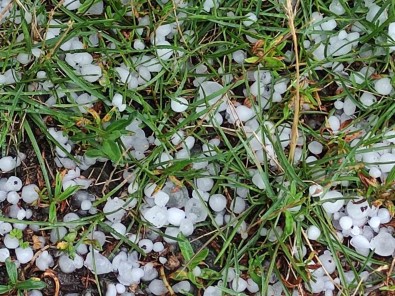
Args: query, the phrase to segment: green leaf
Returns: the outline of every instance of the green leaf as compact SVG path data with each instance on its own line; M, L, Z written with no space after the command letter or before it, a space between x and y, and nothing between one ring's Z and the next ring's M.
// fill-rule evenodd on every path
M117 143L113 141L109 140L105 140L104 142L103 140L103 145L102 147L103 151L110 160L116 163L117 162L120 160L121 156L122 156L121 151Z
M190 243L182 233L181 232L178 236L179 239L178 244L182 254L185 261L185 262L189 262L192 258L194 254L194 251Z
M5 262L6 266L7 274L9 278L9 282L13 285L15 285L17 282L18 276L16 264L8 257Z
M293 232L294 219L290 211L289 212L288 210L284 212L285 218L285 224L284 231L285 237L286 237L290 236Z
M209 249L205 248L206 249L203 249L192 258L189 263L189 267L191 270L195 268L195 267L199 265L199 263L205 260L209 253Z
M395 166L394 166L389 173L386 179L386 184L387 186L392 184L395 179Z
M106 127L105 131L107 132L120 131L124 131L126 127L130 124L133 118L132 117L128 119L120 119L113 122L109 125Z
M248 58L245 59L246 64L247 63L249 63L253 64L258 62L260 58L256 56Z
M199 277L203 279L212 280L218 280L222 278L222 274L214 270L207 268L205 268L201 270L203 271Z
M96 2L98 1L94 0L87 0L85 1L84 1L78 9L77 12L77 14L82 14L86 13L87 10Z
M10 235L11 236L18 239L18 240L21 239L22 239L23 235L22 231L19 229L15 228L11 230Z
M261 64L267 68L272 69L285 69L286 67L284 63L279 59L274 57L265 57L261 60Z
M58 202L65 200L69 197L71 196L80 189L80 187L79 185L75 185L67 188L61 194L57 196L55 196L55 200Z
M106 156L101 150L92 148L90 148L86 150L85 155L88 157L94 158L99 157L106 157Z
M39 279L37 278L30 278L30 279L20 282L17 283L16 288L22 290L31 290L38 289L36 290L42 289L46 287L46 284Z
M48 218L50 223L52 223L52 224L56 222L57 218L56 208L56 204L55 202L51 202L50 206L49 207L49 218Z
M13 287L9 285L0 285L0 295L4 295L9 292L13 290Z

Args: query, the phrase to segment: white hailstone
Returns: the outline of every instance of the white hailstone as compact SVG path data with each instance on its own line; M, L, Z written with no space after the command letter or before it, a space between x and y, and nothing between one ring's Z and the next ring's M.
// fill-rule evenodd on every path
M63 223L64 221L67 225L67 228L72 229L73 229L78 225L75 223L72 222L74 221L78 221L79 219L79 218L78 214L74 213L67 213L63 218Z
M361 219L367 216L369 212L368 210L370 207L367 201L363 201L362 203L363 198L359 198L355 201L351 200L347 203L346 209L349 216L354 219Z
M33 257L34 253L33 254L33 249L30 247L25 248L19 247L15 249L15 253L18 261L22 264L28 263Z
M317 240L321 234L321 232L320 230L317 226L313 225L312 225L307 228L307 235L310 240Z
M266 186L260 173L258 171L253 175L252 179L252 183L257 187L262 190L265 190L266 188Z
M345 9L344 8L339 0L333 0L329 6L329 10L333 13L337 15L343 15L345 13Z
M80 70L80 72L84 79L89 82L94 82L100 79L102 75L102 71L100 67L100 66L95 65L92 64L88 65L83 65Z
M173 227L167 227L165 231L165 235L167 235L163 237L164 241L168 243L169 244L176 244L177 242L176 237L177 239L178 234L181 232L179 228Z
M197 189L202 191L207 192L211 190L214 185L214 181L212 178L208 177L200 177L202 178L197 178L195 181Z
M22 187L22 182L20 178L14 176L10 176L12 177L9 177L4 185L3 189L6 191L19 191Z
M5 236L3 242L6 248L11 249L16 249L19 245L19 241L18 239L14 237L9 234L5 234L7 235Z
M44 271L50 267L54 265L54 261L52 256L45 250L39 255L35 261L35 263L38 269L42 271Z
M378 228L380 225L381 224L380 217L376 216L373 217L372 216L368 223L370 227L372 227L374 229L378 229Z
M181 221L185 218L186 214L183 210L173 207L168 209L168 222L173 225L176 226L180 226Z
M373 22L373 19L379 25L380 25L385 22L388 18L388 16L387 9L381 9L383 8L379 6L376 4L372 3L368 5L369 10L368 13L366 15L366 20L369 22Z
M39 48L32 48L31 53L34 57L39 58L43 53L43 51Z
M386 153L382 155L381 154L379 161L380 162L379 166L380 170L384 173L388 173L392 170L395 165L395 154L390 153Z
M329 251L324 251L324 254L320 255L319 258L322 263L322 267L330 274L334 272L336 269L336 263L331 254Z
M181 97L177 97L173 99L171 99L171 109L175 112L179 113L183 112L187 110L189 105L188 101L185 98Z
M149 198L152 198L155 191L157 187L157 184L153 183L149 183L145 186L144 191L144 195Z
M158 48L156 49L157 57L162 60L166 60L170 59L173 54L173 49L169 48L172 45L167 41L159 41L161 42L157 42L156 45ZM163 48L163 47L167 47L168 48Z
M90 210L92 207L92 202L89 200L85 200L81 202L81 207L80 205L81 210L86 211Z
M153 249L153 242L151 240L147 239L143 239L139 241L138 245L145 253L146 254L150 253Z
M39 193L38 195L39 189L36 184L31 184L24 186L22 189L21 197L24 202L28 203L32 203L38 199L39 197Z
M192 287L191 288L191 284L188 281L184 280L179 282L172 287L175 293L178 293L185 294L185 292L190 292Z
M243 105L241 105L235 108L236 116L237 119L243 122L245 122L253 118L256 114L254 110Z
M76 269L74 262L68 255L61 255L58 260L58 264L62 272L68 274L73 273Z
M185 209L186 217L191 219L196 223L201 222L206 220L208 213L207 207L204 201L202 201L199 199L192 198L187 201L185 205Z
M154 201L157 206L162 207L166 206L170 198L168 194L165 192L161 190L159 190L151 197L154 198Z
M10 257L10 253L8 249L6 248L0 248L0 262L4 263L6 260L6 259Z
M213 194L215 195L211 195L209 201L209 205L211 209L217 212L219 212L225 209L227 201L225 196L221 194Z
M153 279L148 286L149 291L153 294L156 295L163 295L167 293L168 291L168 290L162 280L157 279Z
M259 285L256 283L250 278L248 278L247 281L247 290L251 293L255 293L259 292Z
M119 112L123 112L126 108L128 106L125 104L123 104L123 96L121 94L117 93L113 95L112 104L113 106L118 108Z
M171 160L173 160L173 157L169 154L166 152L162 152L157 160L157 163L165 163L162 165L156 166L160 169L163 169L167 167L171 164Z
M322 29L322 30L326 31L330 31L336 28L337 27L337 23L335 19L332 19L326 18L325 21L323 21L320 25Z
M6 198L9 203L15 205L19 202L20 198L19 194L17 192L13 191L7 193L7 198ZM16 216L12 217L12 216L9 217L16 218Z
M390 78L382 78L377 80L376 80L374 84L374 87L377 93L381 95L389 95L393 89Z
M67 9L71 11L76 10L81 6L81 4L79 0L66 0L63 2L63 6L67 8Z
M376 97L372 94L367 92L363 92L363 93L360 98L361 103L365 106L368 107L376 103L377 101Z
M125 235L126 233L126 226L120 222L116 222L112 224L111 223L111 228L114 230L118 233L122 235ZM121 239L120 238L117 234L114 234L116 233L112 234L113 237L117 239Z
M339 110L343 109L343 105L344 105L343 101L337 100L336 102L335 100L334 107L338 110Z
M235 198L231 201L230 208L233 212L233 213L238 214L242 213L245 210L246 206L246 201L242 198L238 196L235 197L237 198Z
M55 243L61 240L67 233L67 229L65 227L61 226L62 227L53 228L50 233L50 241L53 243Z
M245 51L241 50L238 50L232 53L232 57L235 62L239 64L243 64L245 59L246 59L247 55Z
M339 224L342 229L343 230L347 230L351 229L353 222L352 218L348 216L342 216L339 220Z
M247 287L248 286L247 281L240 277L236 277L235 280L234 278L231 285L233 290L237 292L243 292Z
M172 32L172 25L170 24L163 24L165 25L161 25L157 27L155 31L156 35L162 36L164 37L168 35Z
M158 272L153 263L150 262L146 264L145 265L143 268L144 274L142 278L140 278L144 281L148 281L147 282L152 280L158 277Z
M116 292L119 294L125 293L126 291L126 287L123 285L119 283L115 285L116 289Z
M162 242L155 242L153 245L153 251L156 252L162 252L164 250L164 246Z
M324 191L322 186L317 184L315 184L310 186L309 187L309 194L313 197L317 197L322 195Z
M380 223L383 224L387 223L391 221L391 215L388 209L384 208L380 208L377 213L377 217L380 219Z
M179 229L183 235L187 237L193 234L194 228L194 224L192 220L193 219L190 219L186 218L182 220L180 225L179 228Z
M143 213L143 217L149 222L153 225L158 228L162 227L168 223L168 213L166 208L155 205L151 208L147 210Z
M339 130L340 128L340 119L339 121L338 117L334 116L330 116L328 119L329 126L332 130L333 131L335 132Z
M112 222L120 222L125 214L126 212L123 208L124 204L125 206L125 201L117 197L113 198L114 199L109 198L106 203L103 209L103 212L108 220Z
M107 286L106 292L105 296L116 296L117 294L117 290L115 284L111 283L110 282Z
M312 142L308 144L308 150L312 153L317 155L322 153L323 147L324 146L320 143L316 141L312 141Z
M394 254L395 248L395 238L390 233L382 231L370 241L370 247L374 252L376 254L380 256L390 256Z
M350 241L350 243L354 248L359 249L369 249L370 247L370 243L368 239L364 236L362 235L355 235Z
M84 262L84 266L88 268L89 270L98 275L107 273L112 272L112 265L110 261L105 257L95 250L88 253Z
M222 292L219 287L215 286L208 286L205 290L203 294L203 296L221 296L222 294Z
M137 50L144 50L145 48L145 44L142 40L138 39L134 40L133 44L133 48Z
M257 21L257 17L254 13L250 12L251 13L247 13L245 17L248 19L243 21L242 20L243 25L247 27L251 26L251 25Z
M8 172L14 169L17 165L16 161L13 157L9 156L5 156L7 157L0 158L0 170L4 172Z
M329 191L320 197L322 201L329 200L335 200L333 201L324 202L322 205L324 209L327 213L333 213L337 212L341 209L344 204L343 194L335 190L331 190L333 191Z

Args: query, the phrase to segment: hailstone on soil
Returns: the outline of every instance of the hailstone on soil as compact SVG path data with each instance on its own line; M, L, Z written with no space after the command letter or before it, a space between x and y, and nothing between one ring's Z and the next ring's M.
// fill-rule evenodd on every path
M88 268L89 270L98 275L105 274L111 272L113 270L111 262L105 257L95 250L92 253L92 251L87 254L84 262L84 266Z

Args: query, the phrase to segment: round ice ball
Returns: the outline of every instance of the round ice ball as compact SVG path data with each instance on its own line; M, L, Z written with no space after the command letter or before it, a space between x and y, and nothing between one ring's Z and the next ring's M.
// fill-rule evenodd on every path
M243 292L247 287L247 281L242 278L238 277L234 278L231 285L233 290L237 292Z
M395 248L395 239L390 233L382 231L370 241L370 246L374 253L380 256L390 256L394 254Z
M162 280L157 279L153 279L148 286L149 291L153 294L156 295L162 295L167 293L168 291L168 290Z
M168 223L168 213L166 208L155 205L155 206L149 209L143 213L144 218L153 225L158 228L162 227Z
M187 237L193 234L194 228L194 224L192 220L193 219L190 219L186 218L182 220L180 224L179 229L182 233L183 235Z
M19 247L16 250L15 248L15 253L18 260L21 264L23 264L27 263L32 259L34 254L32 248L30 247L25 248Z
M160 58L162 60L166 60L170 59L173 54L173 49L169 48L157 48L156 51L158 58ZM157 42L156 45L162 47L171 47L171 44L167 41L159 41L161 42Z
M220 194L215 194L210 197L209 202L210 208L217 212L219 212L226 208L226 198L224 195Z
M382 155L381 154L379 161L380 162L379 167L383 173L389 173L395 165L395 155L391 153L386 153Z
M14 237L9 234L5 234L7 235L5 236L3 242L6 248L11 249L16 249L19 245L19 241L18 239Z
M321 154L323 149L323 145L320 143L316 141L312 141L312 142L308 144L308 150L312 153L318 155L316 154Z
M367 217L370 207L367 201L362 201L362 199L360 198L356 200L355 201L351 200L347 203L346 209L348 214L351 218L357 219L361 219L362 218Z
M245 17L247 17L245 18L247 19L242 22L244 26L248 27L250 26L257 21L257 17L254 13L250 12L248 13L247 13Z
M4 172L8 172L14 169L17 165L16 161L13 157L9 156L5 156L7 157L0 158L0 170Z
M17 191L21 190L22 186L22 182L20 178L14 176L10 176L12 177L9 177L4 185L4 190L7 191Z
M320 229L317 226L313 225L312 225L307 228L307 235L310 240L317 240L319 237L321 233Z
M58 260L58 264L60 268L63 273L73 273L76 269L75 265L73 260L66 255L61 255Z
M230 205L230 209L236 214L240 214L241 213L245 210L246 206L246 201L242 198L238 196L237 197L233 199Z
M39 197L39 189L37 185L33 184L30 184L23 187L22 190L21 196L24 202L28 203L32 203L38 199Z
M361 235L356 235L351 239L350 243L354 248L359 249L369 249L370 247L370 243L368 239L365 236Z
M174 99L171 99L171 108L173 111L178 113L183 112L187 110L189 105L188 101L184 98L182 97L178 97Z
M168 209L168 222L173 225L176 226L180 226L181 221L185 218L185 213L183 210L173 207Z
M3 263L7 260L6 259L10 257L10 253L8 249L6 248L1 248L0 251L0 262L4 262Z
M344 204L343 194L338 191L334 190L331 190L321 196L321 201L328 200L335 200L332 202L333 201L324 202L322 205L324 209L327 213L334 213L340 210Z
M353 222L352 218L348 216L344 216L339 219L340 228L341 226L342 230L347 230L351 229Z
M390 78L383 78L376 80L374 84L374 87L377 93L378 93L381 95L389 95L393 89Z

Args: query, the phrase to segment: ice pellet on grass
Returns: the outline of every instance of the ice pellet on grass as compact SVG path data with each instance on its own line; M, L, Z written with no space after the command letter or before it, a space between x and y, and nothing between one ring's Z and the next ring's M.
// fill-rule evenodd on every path
M168 222L173 225L175 226L179 226L181 222L185 217L185 213L183 210L173 207L168 209Z
M350 243L354 248L359 249L369 249L370 247L370 243L368 239L362 235L355 235L350 241Z
M171 99L171 108L173 111L178 113L183 112L187 110L189 105L188 101L185 98L181 97L177 97L173 99Z
M168 213L166 208L155 205L155 206L143 212L143 217L149 222L158 228L162 227L168 223Z
M328 122L329 126L332 130L334 132L338 131L340 128L340 120L335 116L331 116L328 118Z
M201 222L206 220L208 213L208 211L204 202L203 202L199 199L191 198L186 202L185 207L185 212L187 217L191 219L196 223Z
M157 48L156 51L158 58L162 60L166 60L170 59L173 54L173 49L169 48L171 47L171 44L167 41L164 40L156 43Z
M237 277L233 279L231 285L232 289L237 292L243 292L247 287L247 281L240 277Z
M257 17L254 13L250 12L248 13L247 13L245 17L247 17L245 18L247 19L242 22L244 26L248 27L250 26L257 21Z
M121 221L126 212L123 208L125 201L116 197L114 198L109 198L106 203L103 209L103 212L108 220L112 222L117 222Z
M312 225L308 227L307 231L307 235L310 240L317 240L321 234L321 233L320 229L316 226L314 225Z
M246 206L246 201L242 198L238 196L232 200L232 201L230 205L230 209L236 214L240 214L241 213L245 210Z
M320 197L322 201L329 200L334 200L332 201L324 202L322 205L324 209L327 213L334 213L340 210L344 204L343 194L338 191L335 190L329 191Z
M394 254L395 250L395 239L391 234L387 232L382 231L370 241L370 247L374 252L376 254L380 256L390 256Z
M347 230L351 229L353 222L352 218L348 216L344 216L339 219L339 224L342 229L343 230Z
M187 237L193 234L194 229L194 221L191 219L186 218L181 221L179 228L183 235Z
M66 0L63 2L63 6L69 10L71 11L76 10L81 6L81 4L79 0Z
M368 107L376 103L377 101L376 97L372 94L367 92L363 92L363 93L360 98L361 103L365 106Z
M86 267L93 272L93 273L98 275L107 273L112 272L112 265L110 261L105 257L98 252L96 251L90 251L86 256L86 258L84 262L84 266Z
M169 196L167 193L161 190L157 191L152 197L154 198L154 201L157 206L164 207L168 202L170 197Z
M266 186L260 173L258 172L257 172L253 175L252 180L253 184L258 187L258 188L262 190L266 189Z
M386 153L382 155L381 154L379 161L380 162L379 166L380 170L384 173L389 173L395 165L395 154L390 153Z
M219 212L225 209L227 201L225 196L221 194L212 194L214 195L210 196L209 202L210 208L217 212Z
M94 82L100 79L102 75L102 71L100 67L96 65L91 64L89 65L83 65L80 70L80 72L84 79L89 82Z
M162 295L168 292L168 290L162 280L156 279L152 280L148 286L149 291L153 294L156 295Z
M376 80L374 84L374 87L377 93L378 93L381 95L388 95L392 92L393 88L390 78L382 78L377 80Z
M0 262L5 262L7 258L9 258L10 257L10 253L8 249L6 248L0 248Z
M312 141L312 142L308 144L308 150L312 153L317 155L321 153L322 153L323 147L324 146L320 143L316 141Z
M16 168L17 164L16 159L10 156L5 156L7 157L2 157L0 160L0 170L4 172L8 172Z
M50 267L51 267L54 265L54 261L52 256L45 250L39 255L35 261L35 263L38 269L42 271L44 271Z

